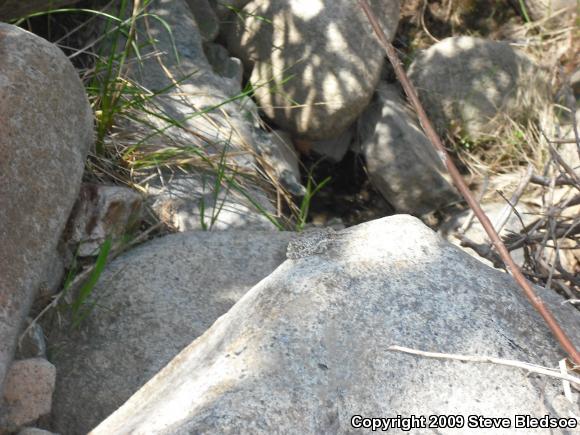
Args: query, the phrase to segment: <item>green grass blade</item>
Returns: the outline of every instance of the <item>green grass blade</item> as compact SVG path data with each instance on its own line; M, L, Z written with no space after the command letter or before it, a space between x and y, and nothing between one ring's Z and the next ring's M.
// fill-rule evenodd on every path
M106 264L107 260L112 244L112 240L108 237L102 245L93 270L87 281L79 290L79 292L71 306L73 321L73 327L77 327L85 316L82 312L82 308L87 304L88 300L100 278Z
M306 223L309 214L311 201L314 196L327 184L331 181L331 177L325 178L322 182L318 183L314 189L312 188L313 184L312 177L313 176L309 175L306 188L306 193L303 198L301 202L300 210L299 215L299 219L296 227L297 231L302 231Z

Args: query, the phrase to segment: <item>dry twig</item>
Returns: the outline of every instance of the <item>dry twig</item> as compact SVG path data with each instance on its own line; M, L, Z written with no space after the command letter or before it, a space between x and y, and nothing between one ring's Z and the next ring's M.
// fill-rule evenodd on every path
M559 379L574 384L576 388L580 390L580 377L575 376L559 370L519 361L486 356L479 356L430 352L394 345L387 347L388 350L411 354L429 358L440 359L447 359L465 362L488 363L523 369L533 373L541 374L547 376Z

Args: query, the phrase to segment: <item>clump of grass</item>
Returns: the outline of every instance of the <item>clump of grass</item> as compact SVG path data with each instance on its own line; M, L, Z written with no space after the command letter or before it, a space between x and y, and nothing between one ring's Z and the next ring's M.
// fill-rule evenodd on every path
M146 20L156 20L170 37L174 58L179 59L170 27L164 19L149 11L150 0L118 0L98 9L78 8L57 9L22 18L19 23L24 24L35 17L46 16L51 29L58 24L52 17L72 17L68 29L60 29L54 36L73 60L83 59L81 71L95 116L97 137L95 150L90 155L86 165L85 178L93 182L124 184L145 193L148 185L164 170L214 174L213 192L216 198L223 192L234 191L249 202L279 229L298 227L296 223L305 219L304 213L291 196L269 172L262 170L261 157L252 150L235 150L226 142L217 144L195 132L188 131L184 123L187 119L179 120L164 112L157 103L157 99L173 92L179 93L182 82L195 77L196 71L185 77L169 77L172 83L163 89L154 90L146 89L131 78L130 69L136 67L148 56L158 56L154 38L139 28L148 28ZM203 117L219 110L222 106L252 96L255 91L263 86L270 87L270 83L249 84L238 94L211 107L192 111L190 117ZM253 198L251 192L254 185L276 194L276 215L271 215ZM250 171L237 165L235 159L244 152L252 155L259 165ZM211 230L222 207L218 206L202 216L202 227ZM195 144L179 141L167 131L179 129L196 137ZM87 32L87 27L100 29L99 34L87 43L81 31ZM224 150L215 154L211 150Z
M490 175L517 172L528 164L532 164L534 168L541 169L548 159L548 151L541 137L538 124L538 118L516 121L512 118L504 114L500 114L495 124L497 128L493 134L481 135L474 139L458 128L449 130L448 143L452 145L452 150L455 155L469 171L473 175L481 179Z
M298 231L302 231L306 224L308 216L309 216L310 208L313 197L331 181L331 177L327 177L320 182L316 183L312 175L313 168L309 172L306 187L306 193L302 199L300 206L298 218L295 229Z
M150 175L164 168L180 171L209 172L215 174L216 183L215 188L216 195L225 189L234 189L254 204L256 209L281 229L285 227L279 221L290 220L279 214L273 217L251 197L249 186L253 184L278 192L278 200L284 200L290 211L296 210L291 197L275 180L257 167L253 175L235 165L236 154L240 154L240 150L230 150L223 154L212 154L209 149L228 149L228 143L216 144L196 133L196 145L176 141L174 136L165 134L169 129L181 129L190 134L183 122L190 119L178 120L163 111L156 103L157 98L174 91L178 93L181 82L195 76L196 72L187 77L171 78L172 84L163 89L155 91L145 89L131 79L126 71L128 65L141 62L143 47L154 48L155 41L137 35L135 23L139 20L153 17L146 10L147 2L141 3L141 9L134 7L128 18L122 16L127 6L123 1L117 12L118 18L107 20L105 33L112 35L107 54L95 53L96 63L87 76L87 87L97 117L97 148L87 164L90 176L102 181L112 178L142 191L147 189L140 182L145 178L151 183ZM238 100L251 97L256 88L248 86L238 94L211 107L192 112L190 117L202 117L217 111L223 106ZM259 161L260 157L248 149L244 150ZM211 222L217 219L213 216L205 227L212 229ZM159 18L168 33L172 30Z

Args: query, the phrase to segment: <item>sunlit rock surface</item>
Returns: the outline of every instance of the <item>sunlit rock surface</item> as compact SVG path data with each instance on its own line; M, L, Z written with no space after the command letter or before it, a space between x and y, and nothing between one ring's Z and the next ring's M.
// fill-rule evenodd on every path
M288 253L289 259L247 293L232 309L182 352L119 409L90 433L94 435L149 433L179 434L192 433L288 433L293 434L352 433L351 420L352 415L395 417L399 415L468 414L513 418L515 414L545 415L547 406L551 415L568 416L561 391L561 382L504 366L429 359L387 350L393 344L429 351L494 356L556 367L563 354L552 336L509 275L491 269L440 238L417 219L399 214L334 233L328 230L308 234L290 243ZM566 320L566 329L577 342L580 337L580 326L574 309L559 304L558 298L541 293Z
M368 103L378 82L384 59L384 53L371 29L367 19L357 2L346 0L297 0L283 1L255 0L245 5L241 13L233 17L231 25L222 25L231 52L245 63L248 70L252 70L251 80L259 107L281 128L306 139L319 140L336 138L352 124ZM399 0L376 0L371 3L377 17L390 38L394 37L399 17Z
M547 74L524 53L506 42L500 42L465 36L447 38L418 53L409 70L409 77L417 88L419 95L427 113L442 135L451 133L461 136L467 140L495 137L501 132L501 128L512 120L524 123L528 119L533 119L550 102L550 93L547 83Z
M415 118L407 107L400 90L396 85L381 83L373 101L365 111L359 122L361 134L361 149L365 159L369 177L372 183L398 212L420 215L439 209L459 200L459 195L453 186L449 175L440 157L420 128Z

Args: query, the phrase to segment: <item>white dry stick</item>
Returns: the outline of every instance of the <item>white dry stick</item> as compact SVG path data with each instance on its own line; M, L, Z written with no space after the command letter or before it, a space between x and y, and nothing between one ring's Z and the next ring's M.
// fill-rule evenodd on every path
M566 398L570 403L574 403L572 394L569 381L565 380L563 380L563 384L564 394ZM563 375L568 373L568 369L566 359L563 359L559 361L559 365L560 371Z
M580 390L580 377L575 376L567 373L562 373L558 370L515 360L511 360L485 356L477 356L423 351L396 345L391 345L386 350L396 351L430 358L455 360L465 362L488 363L518 368L531 372L555 378L561 379L570 383Z

